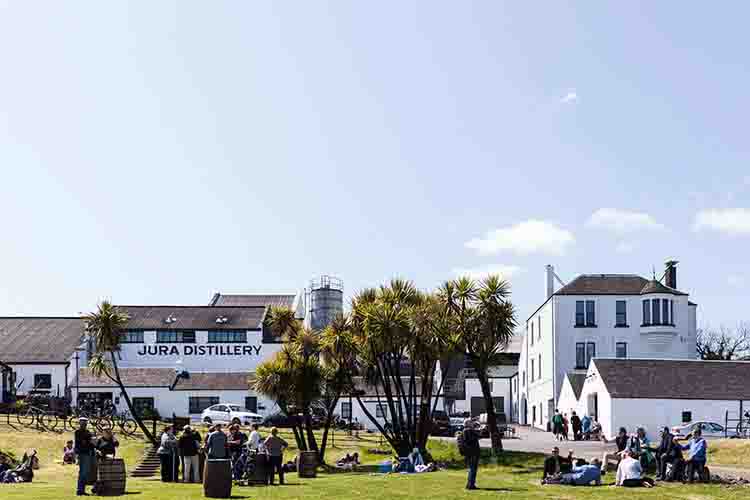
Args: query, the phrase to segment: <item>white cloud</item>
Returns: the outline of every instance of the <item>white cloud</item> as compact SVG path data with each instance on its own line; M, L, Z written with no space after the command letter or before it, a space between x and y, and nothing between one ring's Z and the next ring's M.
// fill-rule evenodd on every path
M586 223L590 227L607 230L619 234L625 234L645 230L661 230L666 229L664 225L657 222L654 217L646 213L610 208L600 208L593 213Z
M455 276L467 276L473 279L481 279L493 274L499 275L503 279L509 280L513 276L523 271L521 267L510 265L488 265L488 266L472 268L454 268L452 271Z
M615 249L616 253L627 254L631 253L636 249L636 245L630 242L626 242L625 241L618 243L618 244Z
M565 103L571 103L575 102L579 99L575 90L571 90L566 93L560 100L560 102Z
M472 239L465 243L465 247L476 250L480 255L492 255L507 251L522 255L534 253L540 253L554 255L563 255L568 245L572 244L575 240L572 233L552 223L538 220L529 220L509 227L488 231L484 237Z
M725 209L714 209L702 210L697 214L693 228L697 231L708 229L723 232L732 235L750 235L750 209L744 208L729 208Z

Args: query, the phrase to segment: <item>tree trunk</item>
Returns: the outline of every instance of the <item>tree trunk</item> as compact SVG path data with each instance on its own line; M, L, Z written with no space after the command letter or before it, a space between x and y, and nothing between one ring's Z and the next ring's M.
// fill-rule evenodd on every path
M146 438L154 446L159 445L155 438L145 425L140 415L135 410L133 404L121 379L117 362L114 352L110 351L111 359L114 371L115 379L117 383L131 415L136 422Z
M296 425L292 425L292 429L298 449L301 451L307 451L307 445L304 439L303 433L301 428Z
M325 455L327 444L327 440L330 428L332 424L334 415L334 411L338 403L340 396L333 399L332 404L326 408L327 413L326 418L324 425L320 448L319 453L319 462L324 465L325 462Z
M487 425L489 430L492 446L492 452L496 455L503 451L502 441L497 426L497 420L490 386L486 371L475 367L485 402L487 417Z
M304 422L305 428L307 435L308 447L309 451L318 451L317 441L314 435L312 417L309 408L303 411Z

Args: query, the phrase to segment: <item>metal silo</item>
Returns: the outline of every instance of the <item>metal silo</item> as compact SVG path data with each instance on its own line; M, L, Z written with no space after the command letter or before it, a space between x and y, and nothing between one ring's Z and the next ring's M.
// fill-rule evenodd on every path
M319 330L324 328L330 324L337 315L343 313L343 280L332 276L323 275L315 278L311 281L306 291L306 299L307 306L306 323L308 327L314 330Z

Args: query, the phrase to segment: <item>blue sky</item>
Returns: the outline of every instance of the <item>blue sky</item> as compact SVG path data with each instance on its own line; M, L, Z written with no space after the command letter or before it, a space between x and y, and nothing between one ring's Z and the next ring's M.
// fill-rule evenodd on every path
M544 299L544 265L551 262L565 281L580 273L650 273L669 257L680 260L678 283L699 305L700 322L732 324L747 317L750 192L748 6L742 2L690 7L681 2L578 2L373 2L67 2L63 4L0 1L0 146L2 235L0 239L0 314L77 314L106 296L119 303L205 303L213 292L296 290L317 272L343 277L349 293L399 274L428 289L460 272L502 271L511 279L522 319Z

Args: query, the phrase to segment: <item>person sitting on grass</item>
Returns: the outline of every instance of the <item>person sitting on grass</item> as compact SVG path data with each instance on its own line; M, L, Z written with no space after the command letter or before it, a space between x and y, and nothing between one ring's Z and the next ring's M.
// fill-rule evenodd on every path
M543 483L546 479L557 476L564 473L570 472L572 465L572 450L567 458L560 457L558 446L554 446L552 449L552 455L546 458L544 462L544 470L542 479Z
M649 488L654 486L654 481L646 477L642 477L642 471L641 464L632 450L627 450L624 455L618 466L615 485L627 487L645 487Z
M689 450L689 457L686 463L688 482L692 484L696 472L698 473L699 481L702 481L703 476L706 463L707 447L706 441L702 436L702 431L698 426L693 432L691 438L686 445L680 447L683 450Z
M11 467L9 463L8 464L8 459L5 455L0 453L0 477L2 477L2 474L9 470L10 470Z
M72 440L68 440L65 445L63 449L63 464L75 464L76 460L75 452Z
M560 480L560 484L578 486L588 486L593 482L596 486L601 485L601 464L598 459L594 459L591 464L573 466L569 473L563 474Z
M618 434L615 439L615 443L617 450L615 453L604 453L601 461L602 465L602 469L601 470L602 474L606 474L606 470L610 462L614 462L616 466L619 465L623 452L626 450L629 440L626 427L621 427L618 432Z

